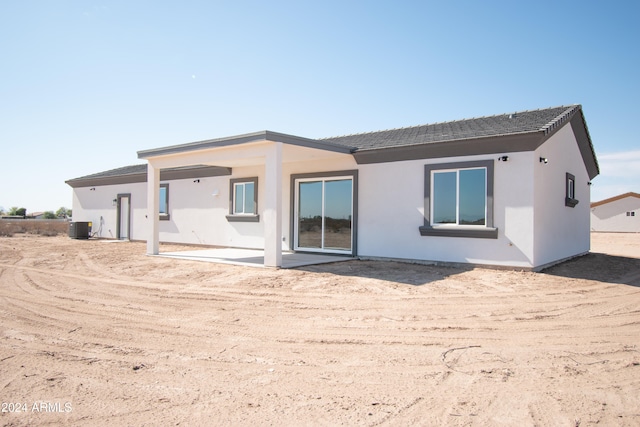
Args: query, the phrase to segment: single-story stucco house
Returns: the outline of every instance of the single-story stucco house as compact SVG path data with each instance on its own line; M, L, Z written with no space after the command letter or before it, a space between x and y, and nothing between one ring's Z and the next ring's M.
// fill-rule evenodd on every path
M146 240L148 254L158 254L160 241L263 250L265 266L282 266L282 252L293 251L427 262L480 264L538 270L546 266L590 251L590 181L600 172L581 106L572 105L322 139L313 139L266 131L138 151L138 157L148 163L94 174L66 181L73 189L74 221L91 221L97 237Z
M596 202L591 204L591 230L598 232L640 232L640 194L633 192L629 192L620 195Z

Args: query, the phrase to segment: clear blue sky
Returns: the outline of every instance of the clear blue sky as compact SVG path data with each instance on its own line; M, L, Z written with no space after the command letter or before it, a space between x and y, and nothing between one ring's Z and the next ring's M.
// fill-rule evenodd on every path
M64 180L136 163L138 150L268 129L311 138L340 135L577 103L582 104L602 170L592 187L592 202L628 191L640 192L640 147L637 127L640 93L640 2L630 1L384 1L141 1L0 1L0 207L25 207L30 212L71 207L72 191Z

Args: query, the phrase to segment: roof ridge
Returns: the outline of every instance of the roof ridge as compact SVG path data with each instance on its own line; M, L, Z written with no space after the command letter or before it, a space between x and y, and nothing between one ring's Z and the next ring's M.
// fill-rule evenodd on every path
M581 109L581 104L574 104L567 107L563 113L559 115L549 122L542 126L539 130L544 132L546 134L559 126L572 117L575 112ZM560 106L555 108L561 108L566 106Z
M492 118L509 115L518 116L516 115L521 114L555 109L562 108L567 108L559 117L561 117L566 114L571 109L579 108L581 104L571 104L569 105L561 105L553 107L541 108L527 110L523 110L497 114L452 120L415 125L384 129L380 130L359 133L355 133L332 136L330 137L318 138L318 140L334 139L355 136L361 136L379 133L418 128L426 126L431 126L475 120ZM548 123L540 129L541 131L558 119L557 118Z

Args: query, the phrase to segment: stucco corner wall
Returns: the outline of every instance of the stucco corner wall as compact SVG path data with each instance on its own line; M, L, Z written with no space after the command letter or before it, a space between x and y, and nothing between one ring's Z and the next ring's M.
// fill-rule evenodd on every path
M535 196L534 232L535 246L534 266L546 265L555 261L570 258L588 252L590 248L590 194L589 177L581 155L571 126L564 126L536 150L532 159L534 174ZM580 202L574 207L565 206L567 172L575 176L575 198ZM546 158L549 163L540 162L540 157Z

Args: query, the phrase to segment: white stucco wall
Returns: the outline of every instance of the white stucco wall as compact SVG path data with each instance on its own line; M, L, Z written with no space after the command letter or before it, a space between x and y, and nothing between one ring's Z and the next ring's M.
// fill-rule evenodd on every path
M567 124L536 150L531 159L534 172L535 207L534 218L534 239L535 247L534 262L535 266L541 266L548 263L586 253L590 248L590 193L589 178L571 127ZM575 198L580 202L573 208L565 206L566 186L566 173L574 174L575 178ZM539 161L540 157L548 158L548 164Z
M254 248L261 248L264 241L262 223L233 223L226 220L229 208L229 179L258 176L259 201L263 196L260 182L264 180L263 168L238 168L233 175L227 176L198 178L199 182L189 179L162 181L160 183L169 183L169 211L170 219L159 221L159 233L160 241L192 244L213 245ZM73 221L91 221L97 237L108 238L116 238L117 211L112 201L118 194L131 193L131 240L146 240L148 236L148 223L146 201L147 183L142 183L75 188L73 192Z
M599 232L640 232L640 198L629 196L616 200L591 208L591 230ZM627 216L627 212L634 212L635 216Z
M146 212L146 183L131 183L133 184L81 187L73 189L73 221L84 222L92 222L92 234L102 238L116 238L117 222L117 209L113 202L119 194L131 193L131 212L132 220L131 227L132 239L139 239L145 233L138 228L143 225Z
M533 255L531 219L533 215L532 198L528 176L531 169L526 153L502 153L509 156L508 162L497 161L497 155L483 156L451 157L432 160L418 160L360 166L360 199L358 241L359 256L402 258L416 260L531 267ZM424 222L424 168L426 164L475 161L478 160L494 160L494 227L498 228L498 239L420 236L419 228Z
M159 236L161 242L174 242L208 245L251 248L262 248L264 243L264 234L261 222L251 222L243 223L227 221L226 217L229 213L229 183L231 179L258 177L258 209L262 209L261 202L264 198L264 168L255 167L234 168L232 175L216 177L199 178L200 182L194 183L192 178L170 182L170 196L169 203L170 221L160 221Z

